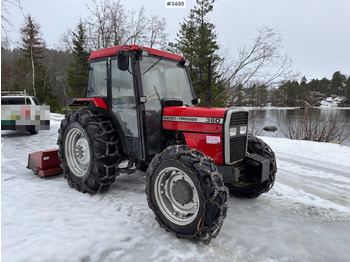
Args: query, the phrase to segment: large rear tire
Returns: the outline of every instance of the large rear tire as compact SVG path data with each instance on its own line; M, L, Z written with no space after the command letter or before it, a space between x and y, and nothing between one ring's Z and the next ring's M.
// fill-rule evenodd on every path
M169 147L155 157L150 164L146 175L147 179L146 190L147 198L149 206L153 211L160 226L174 233L180 238L187 238L194 242L201 241L205 243L209 243L212 237L216 237L219 232L226 214L227 209L228 189L223 185L222 175L218 172L213 160L207 157L202 153L195 149L191 149L186 145Z
M110 119L97 109L92 109L82 108L74 111L66 115L65 119L62 120L57 143L59 146L59 158L60 158L64 176L67 180L69 185L79 191L85 193L94 194L107 191L115 179L118 174L118 166L120 162L119 147L119 142L117 133Z
M259 183L260 182L248 183L241 181L229 182L225 184L229 189L230 193L238 197L251 198L255 198L259 196L263 193L267 192L273 187L277 170L276 160L275 155L271 148L262 140L254 136L250 135L248 137L248 148L247 150L249 154L255 153L266 158L270 160L270 164L269 177L266 181Z

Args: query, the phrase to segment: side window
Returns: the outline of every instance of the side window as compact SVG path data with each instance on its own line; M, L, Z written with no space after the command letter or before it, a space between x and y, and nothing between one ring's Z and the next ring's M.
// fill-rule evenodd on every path
M122 71L118 69L117 64L117 60L113 59L115 60L112 60L111 72L112 82L112 98L118 100L120 101L118 102L124 103L135 104L135 102L134 87L132 74L129 73L131 72L126 71Z
M40 101L39 102L38 98L34 97L32 97L33 100L36 105L42 105Z
M26 98L26 102L24 97L17 97L15 98L2 98L2 104L11 105L26 105L24 104L30 105L31 103L30 99L28 98Z
M93 62L90 65L89 77L88 86L87 96L90 97L106 97L107 95L107 69L106 62L104 59L103 61Z
M112 95L112 109L122 128L126 136L135 137L139 137L136 107L133 78L132 74L128 71L122 71L118 69L117 60L113 59L111 62L111 73Z

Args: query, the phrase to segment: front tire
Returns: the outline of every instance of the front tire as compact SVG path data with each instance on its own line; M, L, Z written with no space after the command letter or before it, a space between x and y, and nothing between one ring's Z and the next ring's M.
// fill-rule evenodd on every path
M74 111L66 115L65 119L62 120L57 144L59 145L59 156L64 176L67 179L69 186L83 193L95 194L107 191L115 179L118 174L118 166L120 162L119 148L118 147L119 142L117 133L110 119L97 109L92 110L84 108Z
M219 232L226 214L227 206L228 192L227 188L223 185L222 175L218 172L213 160L207 157L199 151L195 149L191 149L186 145L169 147L155 157L150 164L146 175L147 179L146 190L147 198L149 206L153 211L160 226L174 233L180 238L187 238L194 242L201 241L205 243L209 243L212 237L216 237Z

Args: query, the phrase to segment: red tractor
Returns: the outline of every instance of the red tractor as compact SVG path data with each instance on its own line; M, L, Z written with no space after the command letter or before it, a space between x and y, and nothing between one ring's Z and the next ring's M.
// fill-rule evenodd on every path
M72 188L84 193L94 194L107 191L121 170L119 166L120 162L128 159L128 168L135 167L146 171L146 193L148 203L160 225L168 231L174 232L178 237L207 243L219 233L227 208L228 193L241 197L254 198L270 190L274 183L276 170L275 156L270 147L258 138L248 135L248 112L239 110L224 108L201 108L197 106L199 101L191 84L186 60L182 57L174 54L136 45L114 47L92 52L90 57L89 78L85 98L75 99L70 105L81 107L69 113L61 123L58 140L59 149L58 154L65 179Z

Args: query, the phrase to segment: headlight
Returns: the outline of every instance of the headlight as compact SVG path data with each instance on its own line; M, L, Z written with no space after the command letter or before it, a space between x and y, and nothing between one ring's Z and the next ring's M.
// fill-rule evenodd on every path
M240 129L240 134L242 135L247 133L247 126L241 126Z
M237 134L237 128L235 127L230 127L230 137L238 135Z

